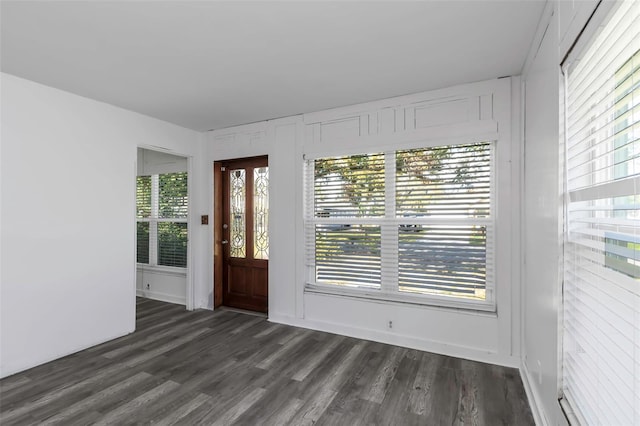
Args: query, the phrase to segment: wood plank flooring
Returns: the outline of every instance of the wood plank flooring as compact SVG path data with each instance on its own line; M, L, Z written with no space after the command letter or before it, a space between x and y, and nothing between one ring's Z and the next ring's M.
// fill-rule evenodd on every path
M257 425L534 425L533 420L517 370L368 341L272 323L261 317L223 310L186 312L181 306L140 298L137 303L137 332L9 377L0 381L0 425L57 424L61 425L112 424Z

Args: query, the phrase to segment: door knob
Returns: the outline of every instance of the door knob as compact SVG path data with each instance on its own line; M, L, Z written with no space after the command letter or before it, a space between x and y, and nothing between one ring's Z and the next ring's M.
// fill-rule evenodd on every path
M223 244L228 244L228 240L223 240L222 239L221 244L225 245Z

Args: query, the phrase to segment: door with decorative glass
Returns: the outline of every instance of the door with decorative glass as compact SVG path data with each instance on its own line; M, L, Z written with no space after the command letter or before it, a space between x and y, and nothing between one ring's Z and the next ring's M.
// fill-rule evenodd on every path
M269 173L267 157L252 158L222 162L221 166L222 188L222 229L220 230L223 260L222 276L223 304L232 307L262 312L267 312L268 302L268 268L269 248L268 227Z

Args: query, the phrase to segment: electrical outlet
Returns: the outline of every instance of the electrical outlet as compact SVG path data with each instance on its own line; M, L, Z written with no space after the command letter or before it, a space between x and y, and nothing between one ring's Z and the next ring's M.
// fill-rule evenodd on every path
M391 329L393 328L393 321L389 320L391 321L388 321L388 328Z
M150 289L150 285L148 282L146 285L147 290L148 289Z

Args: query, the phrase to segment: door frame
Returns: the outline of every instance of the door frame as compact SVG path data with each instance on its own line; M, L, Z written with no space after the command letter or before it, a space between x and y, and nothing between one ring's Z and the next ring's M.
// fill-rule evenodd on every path
M225 192L223 187L222 170L222 164L228 162L261 159L266 159L268 165L269 155L259 155L257 156L243 157L214 161L213 166L213 250L213 309L220 308L223 304L223 297L224 257L222 244L223 234L223 197Z
M193 157L192 155L153 145L143 144L139 144L136 148L173 155L174 156L186 158L187 162L187 194L188 202L187 225L187 258L186 277L185 300L185 309L191 311L195 309L195 283L193 271L193 263L194 259L192 247L193 227L193 222L191 218L193 210L193 196L194 192L193 171ZM137 285L137 246L135 236L137 231L135 206L135 202L133 215L134 219L134 227L133 231L134 239L133 276L134 278L133 283L134 299L133 297L134 313L136 309ZM134 201L137 194L137 190L136 179L138 175L138 150L136 149L136 160L134 164L134 177L133 181Z

